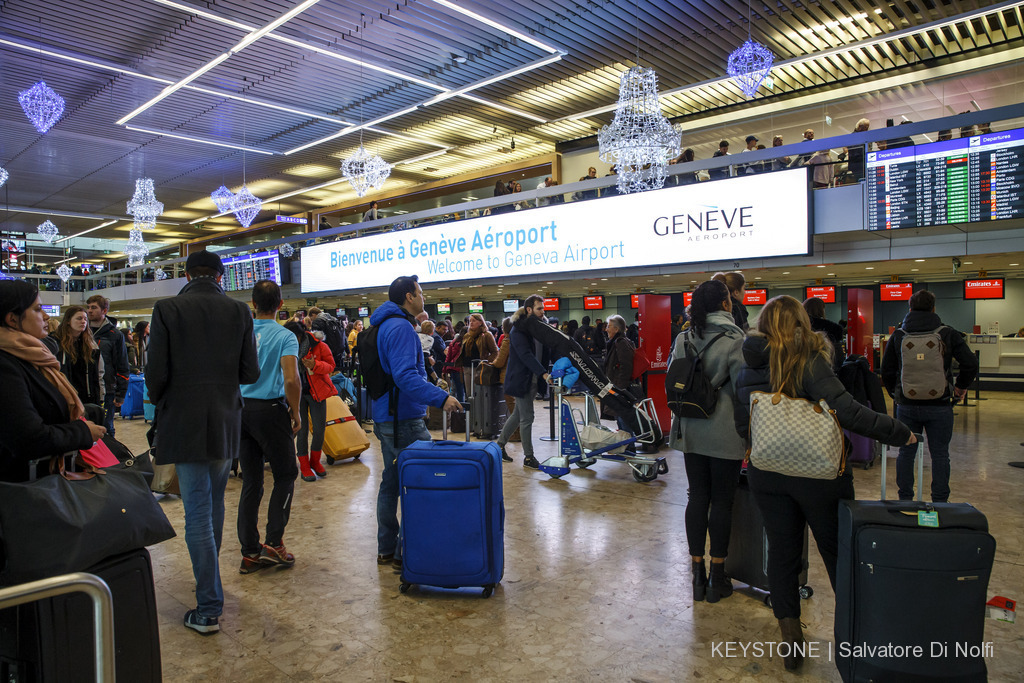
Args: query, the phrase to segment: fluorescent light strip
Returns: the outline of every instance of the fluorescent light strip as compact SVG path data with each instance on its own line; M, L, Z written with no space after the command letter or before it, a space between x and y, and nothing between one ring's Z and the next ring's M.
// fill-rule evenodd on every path
M456 90L446 92L412 106L358 126L352 126L331 135L321 138L284 152L286 156L324 143L390 119L410 113L421 107L427 107L478 88L483 87L537 68L561 59L563 53L558 53L532 62L528 64L468 85Z
M126 221L131 219L121 217L108 215L79 213L32 207L8 206L6 210L10 213L26 213L58 216L72 218L79 218L101 220ZM156 221L156 224L177 226L182 224L177 222Z
M775 64L773 68L792 66L818 60L857 49L865 48L943 28L1024 5L1024 1L1013 0L962 14L955 17L897 31L866 39L845 45L786 60ZM694 84L662 92L659 96L663 98L699 90L711 85L732 82L732 78L727 76L707 80ZM569 120L577 120L613 111L618 104L608 105L555 119L551 123L557 123Z
M267 155L274 155L278 153L269 151L251 147L219 142L205 139L182 135L165 131L127 125L125 129L156 135L179 139L210 145L242 150Z
M551 53L561 52L560 50L544 43L528 35L512 29L507 26L476 13L447 0L434 0L435 3L446 7L466 16L472 17L478 21L508 34Z
M72 235L55 240L54 244L66 241L95 231L114 224L118 222L117 220L110 220L98 226Z
M336 133L284 152L286 156L349 134L412 112L418 109L420 105L415 105L399 111L390 113L384 116L365 123L360 125L350 126Z
M61 60L88 66L154 82L166 84L174 84L173 80L154 76L135 71L115 64L85 59L75 56L4 38L0 38L0 45L5 45L34 53L40 53ZM187 84L184 89L223 98L243 101L251 105L277 110L345 125L351 125L352 122L335 117L285 106L269 102L256 98L246 97L233 93L205 88Z
M306 0L297 6L260 29L250 33L229 50L223 53L182 79L166 87L156 96L138 108L116 122L117 125L123 125L136 116L150 108L175 92L214 68L235 54L241 51L258 39L289 20L320 0Z
M346 62L363 66L368 69L394 76L435 90L446 91L447 87L371 63L363 62L336 51L324 49L312 43L298 40L272 33L269 38L303 49L308 50ZM208 12L199 7L170 0L153 0L154 2L171 7L223 24L247 31L254 31L255 27Z
M546 119L534 115L502 104L467 94L461 94L460 97L475 102L525 118L544 124L548 122Z
M426 139L382 128L368 126L366 130L383 134L384 135L390 136L417 142L442 149L447 150L449 146Z

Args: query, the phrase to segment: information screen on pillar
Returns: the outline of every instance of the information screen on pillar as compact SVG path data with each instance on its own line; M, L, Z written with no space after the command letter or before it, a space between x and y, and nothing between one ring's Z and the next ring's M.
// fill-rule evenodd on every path
M766 289L746 289L744 296L744 305L765 305L768 297Z
M437 311L438 315L449 315L451 312L451 302L437 302Z
M835 303L835 286L807 286L805 293L805 298L817 297L826 303Z
M358 317L366 317L370 315L370 308L367 306L359 306L358 309Z
M225 270L221 283L225 291L244 291L251 290L257 281L265 279L271 280L280 285L281 281L281 272L277 250L271 250L247 255L223 258L222 262Z
M913 293L913 283L882 283L880 286L880 301L909 301Z
M892 229L1019 218L1024 217L1024 128L894 149L868 152L866 169L867 217L869 230Z
M514 313L520 307L520 303L518 299L508 299L503 301L503 311L506 313Z
M631 309L639 309L639 294L631 294Z
M604 299L603 295L584 296L584 310L592 310L603 309L604 305Z
M544 298L544 311L558 311L560 306L560 299L556 297L554 298Z
M1004 299L1005 295L1004 284L1004 278L990 278L986 279L970 279L964 281L964 299L969 300L996 299Z
M470 301L468 304L468 308L470 313L484 313L484 305L482 301Z
M46 314L52 318L58 317L60 314L60 305L42 305L42 309Z
M684 292L683 295L684 302L684 306L688 306L692 303L693 292Z

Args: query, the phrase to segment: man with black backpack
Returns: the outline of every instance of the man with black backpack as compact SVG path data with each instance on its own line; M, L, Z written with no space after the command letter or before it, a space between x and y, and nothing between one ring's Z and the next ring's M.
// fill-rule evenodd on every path
M583 348L585 352L600 363L604 352L605 346L604 339L599 330L595 327L591 326L591 320L589 316L582 317L582 325L576 332L573 339Z
M401 568L399 536L400 527L397 515L399 496L397 457L401 450L418 440L431 440L423 419L429 405L442 408L449 413L463 411L457 399L427 380L421 343L414 326L416 319L424 310L423 292L415 275L410 277L402 276L392 282L389 289L389 300L373 312L370 328L362 333L357 343L363 378L371 399L375 434L379 440L384 466L377 501L378 545L377 564L392 564Z
M935 295L925 289L912 294L909 304L910 310L901 325L888 340L881 363L882 382L896 403L896 417L915 433L925 433L932 462L931 496L933 502L948 502L950 473L949 446L953 429L953 402L964 397L978 373L979 363L960 333L944 324L935 312ZM914 496L914 462L917 446L901 446L897 462L897 482L900 500L912 500ZM954 384L951 366L955 357L959 364L959 373Z

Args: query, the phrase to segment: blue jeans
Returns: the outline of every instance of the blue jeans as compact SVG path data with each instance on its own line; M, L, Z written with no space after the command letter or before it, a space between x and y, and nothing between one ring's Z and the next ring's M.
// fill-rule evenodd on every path
M383 555L395 554L396 558L401 558L400 525L397 514L400 493L397 464L396 460L400 452L415 441L432 439L422 418L401 420L397 422L398 435L397 447L395 441L395 422L386 422L374 421L374 432L380 443L384 466L377 502L378 542L378 554Z
M222 612L224 599L220 576L218 555L220 551L225 510L224 499L227 480L231 465L231 458L213 461L178 463L176 469L185 515L185 540L189 551L196 583L197 608L202 617L219 617Z
M916 433L925 435L931 457L932 469L931 496L933 502L947 502L950 493L949 484L950 473L949 446L952 437L954 417L952 405L936 406L921 406L898 404L896 411L896 418ZM900 500L912 500L914 496L914 467L917 444L900 446L897 462L897 482Z
M461 402L465 402L466 398L465 393L465 389L463 381L463 375L460 369L449 373L448 376L452 389L451 393Z

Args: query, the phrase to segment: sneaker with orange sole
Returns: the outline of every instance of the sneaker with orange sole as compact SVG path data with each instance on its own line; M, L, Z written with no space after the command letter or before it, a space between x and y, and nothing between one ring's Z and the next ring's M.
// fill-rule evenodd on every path
M295 562L295 556L287 550L283 544L279 546L275 547L264 544L260 553L260 560L268 565L275 565L287 567L293 566Z

